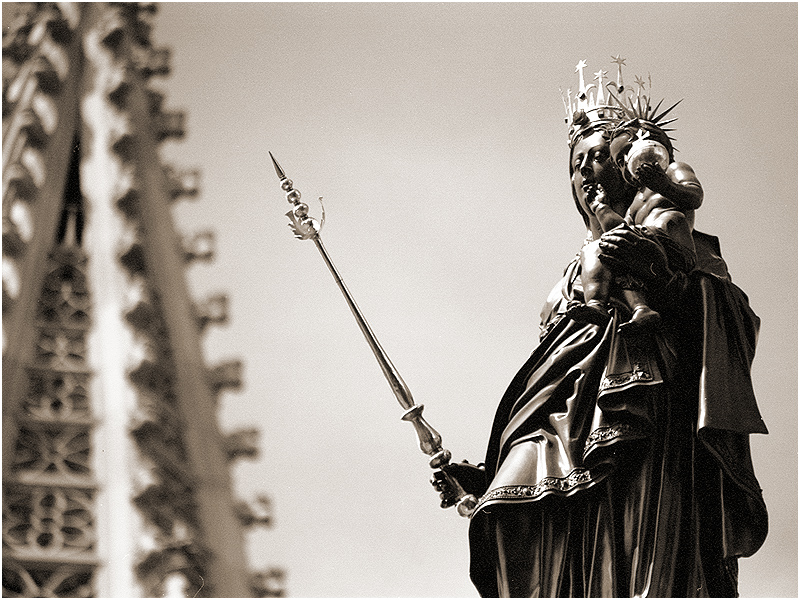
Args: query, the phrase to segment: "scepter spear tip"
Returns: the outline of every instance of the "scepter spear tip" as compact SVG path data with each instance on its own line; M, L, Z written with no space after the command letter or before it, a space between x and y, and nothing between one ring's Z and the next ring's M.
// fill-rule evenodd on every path
M280 180L286 179L286 176L284 172L270 151L268 151L268 152L273 163L275 169L278 176Z

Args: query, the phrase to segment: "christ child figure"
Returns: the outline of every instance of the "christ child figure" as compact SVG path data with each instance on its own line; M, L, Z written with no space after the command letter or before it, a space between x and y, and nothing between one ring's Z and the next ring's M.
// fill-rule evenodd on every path
M688 164L674 161L672 145L665 132L651 123L635 119L618 127L611 135L610 148L611 158L621 170L626 181L639 189L625 215L620 215L605 203L605 193L599 184L588 204L604 232L620 227L635 228L656 239L665 250L671 268L687 272L694 268L696 257L692 234L695 210L701 205L703 197L701 184ZM648 305L644 284L627 277L615 277L607 266L601 262L599 242L585 245L581 253L581 278L584 290L584 304L572 306L567 312L567 316L575 320L603 325L609 321L608 304L613 289L614 298L627 307L631 315L628 321L620 325L619 331L624 334L641 333L654 330L661 322L660 314Z

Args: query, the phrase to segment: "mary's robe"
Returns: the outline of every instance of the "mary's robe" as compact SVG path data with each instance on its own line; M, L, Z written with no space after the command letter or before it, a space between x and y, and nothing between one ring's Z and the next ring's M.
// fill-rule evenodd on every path
M767 514L749 454L749 433L767 433L755 403L750 373L759 323L743 292L731 282L715 238L695 231L698 259L696 270L675 280L660 300L664 327L652 335L624 338L616 332L626 310L618 305L607 327L578 323L564 317L567 301L583 300L578 259L570 264L542 310L543 335L539 345L511 383L498 408L485 462L489 489L481 498L470 525L471 577L483 597L731 597L737 595L737 558L753 554L762 544L767 532Z

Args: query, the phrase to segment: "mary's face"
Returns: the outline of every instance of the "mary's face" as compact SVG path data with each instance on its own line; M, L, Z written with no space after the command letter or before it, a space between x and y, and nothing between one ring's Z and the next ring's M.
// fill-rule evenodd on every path
M607 200L617 212L627 210L627 206L621 207L619 203L625 203L627 198L626 187L621 175L620 170L614 163L611 156L609 144L601 132L597 132L580 140L573 149L572 155L571 174L573 190L581 207L588 214L592 214L588 209L587 197L598 184L602 185L607 195Z

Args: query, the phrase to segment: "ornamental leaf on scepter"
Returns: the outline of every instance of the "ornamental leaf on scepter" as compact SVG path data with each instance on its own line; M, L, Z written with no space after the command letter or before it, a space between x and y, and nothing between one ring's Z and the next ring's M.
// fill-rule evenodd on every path
M300 193L298 190L290 189L287 194L287 198L295 194L297 199L294 203L294 208L285 214L291 221L288 225L293 232L296 238L301 240L310 239L316 236L320 233L325 221L325 212L321 197L318 198L322 211L321 221L308 215L308 205L299 201ZM291 180L286 180L291 185ZM290 202L293 201L290 197Z

